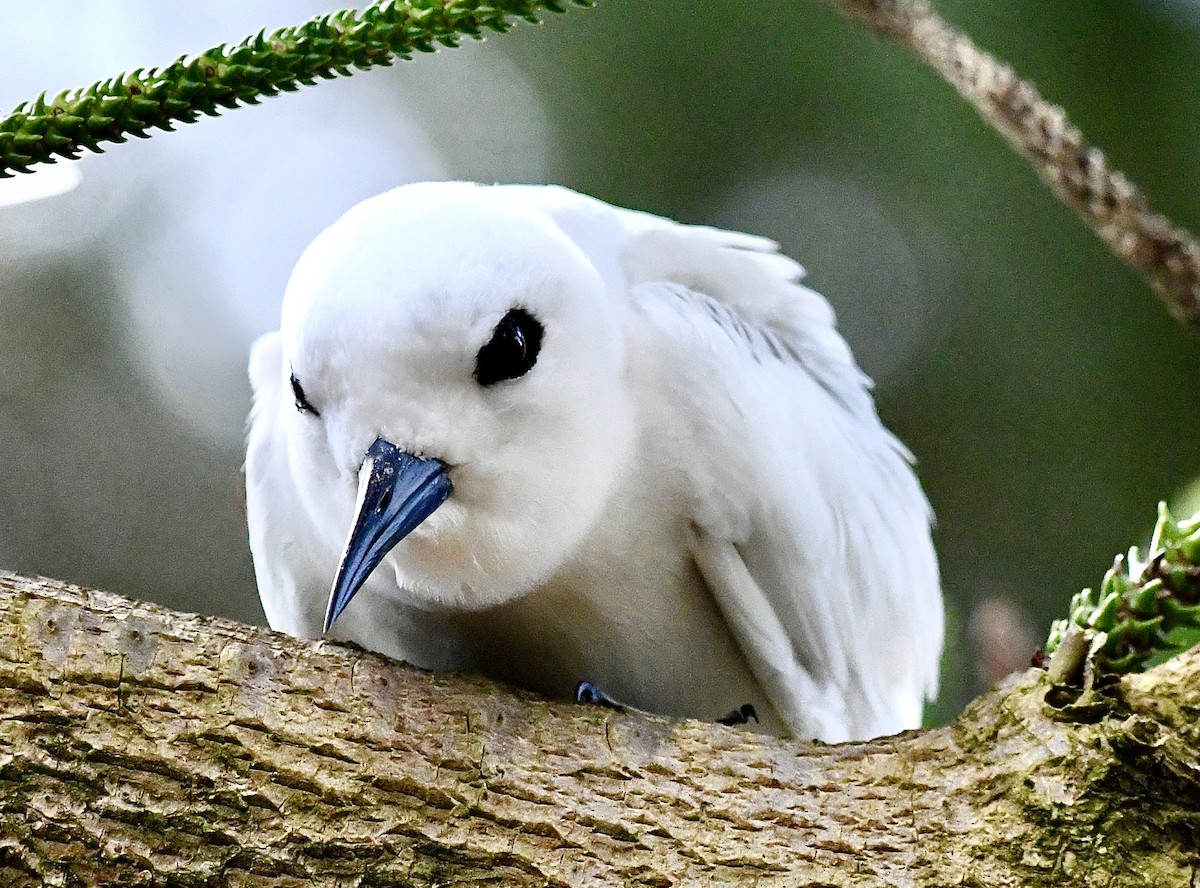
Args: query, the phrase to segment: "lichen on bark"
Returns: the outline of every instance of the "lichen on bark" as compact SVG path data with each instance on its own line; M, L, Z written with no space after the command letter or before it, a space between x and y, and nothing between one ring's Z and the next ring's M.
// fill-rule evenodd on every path
M949 727L836 746L790 742L737 729L551 702L471 676L424 673L352 647L300 641L257 628L183 614L61 584L6 575L0 584L0 885L421 885L471 883L518 885L1078 885L1189 886L1200 851L1198 654L1187 654L1146 674L1100 683L1085 693L1053 688L1042 670L1019 674L979 700Z

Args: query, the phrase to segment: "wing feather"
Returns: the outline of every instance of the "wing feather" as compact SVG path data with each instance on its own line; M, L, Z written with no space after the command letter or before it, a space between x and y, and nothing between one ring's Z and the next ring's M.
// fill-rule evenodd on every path
M705 310L703 293L681 299L678 284L639 287L639 296L659 341L671 341L653 374L667 382L663 403L652 411L652 424L667 428L683 403L692 408L682 435L695 461L689 466L693 516L702 542L692 553L749 664L782 716L799 735L836 740L890 733L919 724L923 700L935 692L943 629L939 579L930 537L930 512L904 451L871 411L860 410L788 353L779 358L740 332L748 319L732 331L721 322L722 312Z
M744 653L781 714L801 735L817 727L823 740L877 735L919 725L924 699L936 693L943 629L940 583L930 532L932 514L912 469L910 452L879 422L866 378L835 327L833 312L820 294L798 283L803 270L766 239L631 214L620 251L636 328L649 326L635 350L664 398L648 421L669 426L685 403L692 409L681 432L692 452L705 456L691 471L699 545L693 554Z
M697 529L692 548L694 559L746 660L778 714L797 736L836 742L853 739L847 731L839 700L828 700L829 688L814 677L797 656L797 643L782 623L771 598L750 573L735 544Z

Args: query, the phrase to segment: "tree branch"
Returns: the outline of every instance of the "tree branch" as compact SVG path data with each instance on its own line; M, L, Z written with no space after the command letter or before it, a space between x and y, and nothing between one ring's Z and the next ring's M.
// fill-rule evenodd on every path
M351 647L302 641L221 620L191 616L49 581L0 574L0 883L7 884L419 885L477 882L511 885L746 884L771 885L1187 885L1200 854L1199 652L1078 698L1059 688L1056 709L1045 702L1051 684L1041 670L1015 676L946 728L839 746L791 743L741 730L553 703L473 677L427 674Z
M1188 231L1173 224L1167 217L1153 211L1143 193L1120 172L1111 168L1100 150L1089 145L1081 131L1068 120L1065 110L1042 99L1034 85L1020 78L1012 69L975 45L970 38L944 21L925 0L824 0L873 31L904 46L932 68L977 109L984 119L1031 163L1056 194L1103 240L1114 254L1144 274L1176 319L1192 327L1200 327L1200 244Z

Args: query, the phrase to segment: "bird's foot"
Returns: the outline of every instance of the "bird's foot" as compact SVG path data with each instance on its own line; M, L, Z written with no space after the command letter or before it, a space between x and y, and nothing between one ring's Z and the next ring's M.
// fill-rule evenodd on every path
M583 680L578 683L575 690L575 699L577 703L591 705L598 705L621 712L628 712L631 708L614 699L591 681ZM754 704L746 703L715 720L719 723L728 726L746 725L751 721L761 723Z
M603 706L618 711L626 711L627 707L611 697L595 684L586 680L578 682L575 691L575 699L577 703Z
M760 719L754 706L750 703L746 703L715 720L719 723L728 726L746 725L752 720L756 723L760 723Z

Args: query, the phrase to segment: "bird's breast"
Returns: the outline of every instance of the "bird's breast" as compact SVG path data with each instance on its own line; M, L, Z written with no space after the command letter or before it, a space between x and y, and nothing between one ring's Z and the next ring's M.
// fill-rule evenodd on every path
M451 623L473 670L558 698L568 698L580 680L590 680L615 699L635 707L664 714L711 720L745 703L753 703L769 724L773 719L770 706L730 634L688 552L682 527L660 527L651 532L643 524L635 546L621 546L620 535L595 534L582 551L551 579L519 599L496 608L452 616Z

